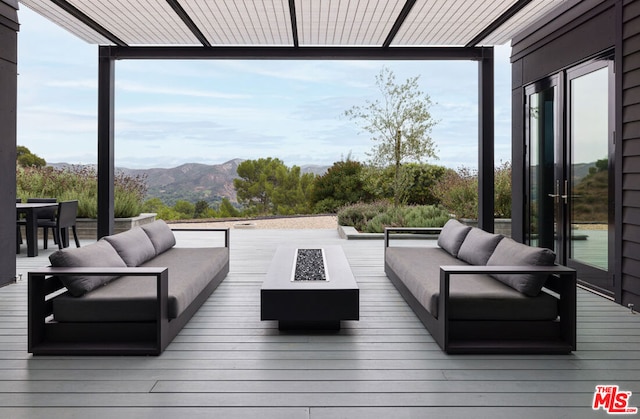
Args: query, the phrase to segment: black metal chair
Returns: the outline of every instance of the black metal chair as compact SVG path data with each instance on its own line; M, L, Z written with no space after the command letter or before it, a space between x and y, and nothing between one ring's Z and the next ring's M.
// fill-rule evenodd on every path
M23 242L22 236L21 227L24 223L21 219L20 215L21 214L17 213L16 234L16 254L20 254L20 247ZM21 198L16 198L16 203L20 203L22 202Z
M76 223L78 204L78 200L73 200L71 201L63 201L58 203L57 214L54 221L43 221L39 226L51 228L59 249L61 249L69 246L69 228L71 228L74 236L76 247L80 247L80 245L77 234ZM47 239L45 235L44 248L47 249Z
M48 249L48 243L49 229L52 228L51 224L55 222L56 218L56 213L57 209L55 206L50 208L43 208L38 211L38 215L37 224L38 228L43 228L43 233L44 249ZM57 203L57 198L28 198L26 203ZM58 243L54 233L54 243Z

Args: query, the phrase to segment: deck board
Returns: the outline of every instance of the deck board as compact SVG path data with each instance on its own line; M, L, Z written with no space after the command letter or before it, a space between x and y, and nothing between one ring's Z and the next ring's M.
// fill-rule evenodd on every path
M231 235L231 259L229 275L160 357L31 357L26 351L26 271L47 265L47 250L37 258L17 257L18 269L24 280L0 290L0 387L0 416L15 418L90 417L94 419L118 417L191 418L352 418L467 417L490 418L534 417L540 418L577 417L606 417L606 412L590 410L596 384L618 384L622 390L632 391L631 405L640 406L640 315L584 290L578 290L578 350L571 355L448 355L443 353L383 273L383 241L342 240L334 230L232 230ZM344 322L341 331L333 333L279 333L276 322L260 322L259 290L277 245L342 245L360 289L360 322ZM177 233L179 246L207 246L220 244L205 233Z

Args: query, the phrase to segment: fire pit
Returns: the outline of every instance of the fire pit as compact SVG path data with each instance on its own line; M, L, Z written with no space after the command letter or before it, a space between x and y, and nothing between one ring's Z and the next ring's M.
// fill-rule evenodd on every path
M296 249L294 268L292 274L292 281L329 281L327 270L326 261L323 249Z
M312 329L333 330L340 329L342 320L359 320L359 290L341 246L327 246L322 248L306 248L278 247L261 289L261 320L277 320L279 329L284 330L295 329L299 330Z

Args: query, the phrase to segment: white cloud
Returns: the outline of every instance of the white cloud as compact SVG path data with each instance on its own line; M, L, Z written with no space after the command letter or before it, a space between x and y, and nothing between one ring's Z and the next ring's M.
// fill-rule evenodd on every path
M120 91L138 93L144 93L152 95L165 95L174 96L197 97L223 99L251 99L251 95L243 94L238 94L219 92L215 91L186 88L159 87L155 85L123 80L118 80L116 83L116 89Z
M351 152L354 158L364 160L371 145L370 136L360 134L354 123L340 116L344 110L378 96L374 78L383 65L392 68L399 82L419 74L420 87L434 100L433 116L441 122L433 129L433 137L439 147L440 164L451 166L477 166L477 62L289 61L166 61L133 60L116 62L116 156L118 165L133 167L168 166L190 162L219 163L235 158L279 157L289 164L330 164ZM97 128L97 47L86 44L23 7L20 12L21 23L19 62L18 142L52 162L95 163ZM496 48L496 160L510 160L510 85L509 48Z

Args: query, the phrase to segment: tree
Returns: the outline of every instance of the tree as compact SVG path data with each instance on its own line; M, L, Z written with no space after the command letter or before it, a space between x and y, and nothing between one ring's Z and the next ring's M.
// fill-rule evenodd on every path
M305 214L311 212L311 197L315 175L311 173L301 174L301 168L295 165L290 168L283 166L278 168L276 175L276 184L273 190L272 198L275 210L275 214L289 215L296 214Z
M234 180L238 201L247 207L250 214L287 214L306 213L310 212L310 199L315 175L311 174L301 175L301 170L299 166L288 167L280 160L276 158L263 158L256 160L246 160L238 166L237 171L239 178Z
M348 159L336 162L328 169L326 173L315 180L312 201L316 212L335 212L344 205L372 200L372 195L366 191L362 175L363 166L360 162Z
M219 217L223 218L227 218L236 217L240 216L240 212L233 205L227 197L224 197L221 202L219 206L218 213Z
M46 166L46 160L32 153L27 147L23 146L16 146L16 160L19 166L24 167L42 167Z
M397 199L401 204L416 205L438 205L440 201L434 190L438 181L446 173L446 167L428 164L406 163L401 166L398 180L394 166L388 166L382 169L371 165L365 166L362 171L361 176L364 190L374 199ZM395 190L396 186L400 187L399 191Z
M244 205L252 212L259 214L269 214L273 212L273 190L276 186L276 173L279 167L284 167L284 163L280 160L276 158L274 159L269 157L256 160L246 160L239 164L237 168L238 179L234 179L234 184L237 194L237 198L240 203Z
M403 189L403 198L407 204L414 205L436 205L441 202L434 192L437 183L445 174L447 169L442 166L427 164L408 163L404 165L402 170L406 185Z
M194 207L194 218L203 218L207 216L209 208L209 204L207 202L203 200L198 200L200 201L197 201Z
M175 204L173 208L174 211L181 215L180 219L189 219L194 218L195 209L195 205L187 201L183 200L178 200Z
M430 134L433 127L437 122L432 117L430 113L432 102L429 95L422 92L419 88L418 82L419 76L409 78L402 84L397 84L394 73L385 66L376 77L376 84L383 98L372 101L366 101L365 106L354 106L345 112L345 116L353 120L366 131L372 134L372 140L376 143L369 155L371 164L381 167L393 165L395 174L394 191L394 201L396 205L400 203L401 193L401 167L404 162L411 161L420 161L426 157L437 159L436 149Z

